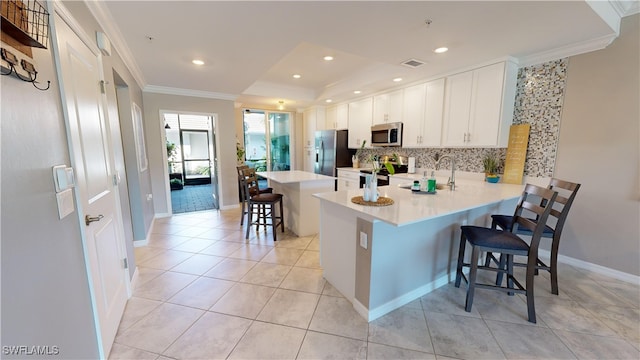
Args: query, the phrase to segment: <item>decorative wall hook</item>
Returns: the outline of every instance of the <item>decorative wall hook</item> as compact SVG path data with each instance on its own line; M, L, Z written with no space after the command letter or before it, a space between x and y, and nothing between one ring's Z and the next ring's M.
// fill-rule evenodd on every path
M11 75L13 72L17 78L23 81L32 83L35 88L42 91L47 91L50 87L50 81L47 81L47 85L45 89L37 86L38 82L36 81L37 77L37 72L34 65L24 59L20 60L20 64L22 68L28 75L28 77L25 77L18 72L16 68L18 64L18 60L16 56L12 53L1 47L0 52L1 57L8 65L9 72L5 73L0 73L2 75Z

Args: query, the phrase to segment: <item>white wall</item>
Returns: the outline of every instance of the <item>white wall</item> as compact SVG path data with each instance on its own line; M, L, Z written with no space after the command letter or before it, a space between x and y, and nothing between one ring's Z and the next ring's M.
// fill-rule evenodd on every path
M144 112L144 121L151 177L155 213L159 216L168 215L171 211L167 206L167 183L165 177L165 166L162 153L166 153L166 146L162 139L162 133L164 129L164 122L160 116L160 111L164 110L176 112L191 112L211 114L216 114L218 118L218 126L216 130L218 145L221 152L217 154L219 169L219 196L221 200L220 208L238 206L238 194L236 164L234 105L233 101L174 95L143 92Z
M554 176L582 184L565 226L560 247L560 254L634 275L640 276L640 175L639 171L640 157L640 48L639 14L622 19L621 34L611 45L602 50L569 58L568 76Z
M51 88L46 91L36 90L33 85L9 76L2 76L0 81L1 135L1 259L1 295L2 313L1 318L2 346L19 345L57 345L60 351L58 358L73 359L98 358L98 348L88 287L88 281L83 252L77 211L61 220L58 216L51 166L61 164L71 165L58 87L50 50L34 49L34 64L42 81L51 81ZM2 358L12 358L3 353Z

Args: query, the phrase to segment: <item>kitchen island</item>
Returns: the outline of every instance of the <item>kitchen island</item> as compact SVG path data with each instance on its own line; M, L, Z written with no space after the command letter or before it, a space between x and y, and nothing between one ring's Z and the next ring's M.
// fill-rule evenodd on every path
M319 231L320 205L318 200L312 196L315 193L334 192L336 178L318 174L302 171L292 170L290 171L275 171L257 172L257 175L261 176L267 179L274 192L283 194L284 216L285 226L298 236L308 236L317 234Z
M416 194L407 189L391 186L379 187L380 196L391 198L395 203L387 206L370 206L354 204L350 199L362 194L362 189L315 194L320 200L320 254L324 277L353 304L355 309L369 322L418 298L451 281L455 276L460 230L461 225L490 225L490 215L494 213L512 213L523 189L523 185L493 184L472 180L459 183L455 191L438 190L437 194Z

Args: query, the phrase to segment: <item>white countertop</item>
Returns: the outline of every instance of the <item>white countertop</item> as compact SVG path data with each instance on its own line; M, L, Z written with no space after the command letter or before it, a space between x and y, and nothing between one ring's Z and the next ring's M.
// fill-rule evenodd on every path
M378 188L381 196L390 198L394 200L394 204L386 206L371 206L359 205L351 202L351 198L363 194L363 189L358 189L314 194L313 196L325 201L334 203L396 226L406 225L495 203L505 200L511 200L519 198L525 185L499 184L493 184L482 181L468 180L464 181L460 180L456 185L456 190L438 190L436 194L422 194L414 193L410 190L393 186L382 186Z
M308 172L295 170L289 171L275 171L257 172L257 175L261 176L275 182L282 183L294 183L314 181L322 181L333 180L337 179L334 177Z

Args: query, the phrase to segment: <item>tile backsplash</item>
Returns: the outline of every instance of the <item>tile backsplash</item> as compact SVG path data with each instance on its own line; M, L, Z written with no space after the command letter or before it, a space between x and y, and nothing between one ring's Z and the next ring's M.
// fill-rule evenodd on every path
M531 177L552 177L554 169L560 122L565 89L568 59L567 58L536 65L520 68L518 74L513 124L530 123L531 127L525 166L524 175ZM377 148L364 150L361 160L370 154L390 155L395 153L399 155L416 157L416 168L432 168L434 155L441 155L450 154L455 157L457 170L471 172L483 172L482 158L488 153L492 153L498 156L503 164L506 157L506 148ZM445 168L450 167L446 163Z

